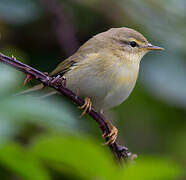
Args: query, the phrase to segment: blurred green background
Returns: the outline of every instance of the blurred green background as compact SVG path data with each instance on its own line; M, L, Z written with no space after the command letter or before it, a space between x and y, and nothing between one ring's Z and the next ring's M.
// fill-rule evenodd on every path
M140 75L136 87L128 99L121 105L109 112L109 116L119 130L118 141L128 147L131 152L138 154L137 162L125 164L121 166L116 163L107 147L102 145L101 133L93 119L88 117L80 118L80 110L67 99L60 96L43 100L39 100L38 96L34 97L26 96L19 98L11 95L27 87L22 86L25 75L0 63L0 178L4 180L36 180L63 179L67 180L76 179L104 180L110 179L147 180L181 180L186 179L186 86L185 78L186 74L186 22L186 0L180 0L59 0L0 0L0 52L10 56L13 54L18 59L44 72L49 72L55 68L57 64L75 52L78 48L82 44L94 35L114 27L130 27L142 33L151 43L165 48L165 52L158 52L150 53L144 57L141 63ZM33 81L26 86L32 86L37 82Z

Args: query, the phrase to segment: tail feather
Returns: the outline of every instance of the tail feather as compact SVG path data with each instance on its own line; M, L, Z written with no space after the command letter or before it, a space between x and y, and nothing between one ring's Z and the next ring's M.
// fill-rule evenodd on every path
M24 95L28 94L39 91L40 90L45 87L44 86L43 84L38 84L40 85L37 85L27 90L20 92L14 95L18 96L16 95L20 96L18 95Z

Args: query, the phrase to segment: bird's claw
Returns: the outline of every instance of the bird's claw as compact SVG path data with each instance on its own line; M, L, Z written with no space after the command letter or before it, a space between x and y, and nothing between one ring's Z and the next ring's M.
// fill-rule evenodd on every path
M106 132L102 135L104 138L108 138L108 140L105 144L104 142L104 145L112 144L116 141L118 133L118 129L114 126L112 124L109 120L108 123L110 129L110 133L108 135Z
M80 109L83 109L83 113L82 111L81 117L85 115L87 111L89 113L91 111L92 107L92 103L90 98L86 97L84 100L85 102L81 107L80 105Z

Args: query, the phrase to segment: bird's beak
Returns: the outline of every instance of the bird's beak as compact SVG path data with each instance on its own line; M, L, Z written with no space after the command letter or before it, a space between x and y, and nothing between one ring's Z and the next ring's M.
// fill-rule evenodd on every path
M164 50L164 48L156 46L153 45L149 43L150 44L148 44L142 48L149 50Z

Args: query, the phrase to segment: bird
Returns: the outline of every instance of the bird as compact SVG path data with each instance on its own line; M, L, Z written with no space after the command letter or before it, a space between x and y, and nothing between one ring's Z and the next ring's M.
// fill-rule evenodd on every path
M143 56L150 51L163 50L164 48L152 45L142 34L133 29L125 27L121 27L119 28L112 28L104 32L98 34L94 36L86 42L71 56L59 64L49 75L53 77L65 77L66 81L66 87L75 92L77 92L80 97L84 98L85 102L81 109L83 109L82 115L91 111L92 107L96 110L103 114L107 110L119 105L127 99L135 86L140 66L140 62ZM108 123L110 130L110 134L102 134L109 139L105 144L113 144L116 140L118 132L117 128L108 119ZM42 89L43 85L37 86L31 89L35 90Z

